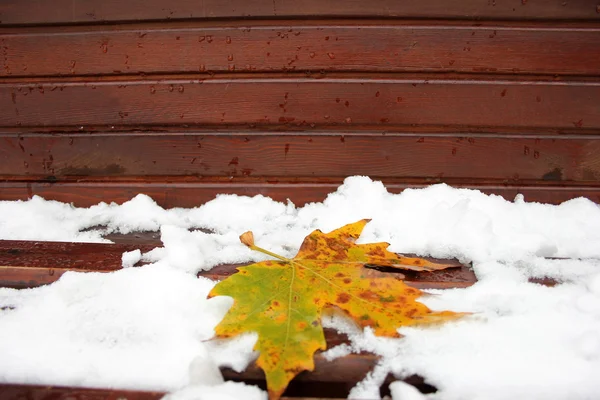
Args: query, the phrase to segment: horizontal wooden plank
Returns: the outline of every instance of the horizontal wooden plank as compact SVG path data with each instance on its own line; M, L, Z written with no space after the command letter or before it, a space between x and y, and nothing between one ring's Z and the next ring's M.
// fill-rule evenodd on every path
M163 124L168 125L286 125L306 128L337 125L352 126L363 124L377 124L382 128L397 126L420 125L551 128L600 128L600 82L485 81L376 79L295 79L218 79L196 80L96 82L58 82L35 85L14 83L0 84L0 127L14 127L80 126L84 130L86 125L118 126Z
M51 386L0 383L0 397L4 400L22 400L26 399L45 400L157 400L163 398L166 393L162 392L139 391L112 389ZM347 394L356 382L322 382L292 381L285 394L280 400L339 400L346 399ZM341 361L347 358L353 361L350 365L364 368L360 372L365 372L360 379L376 364L372 356L357 356L353 355L331 362L331 367L326 370L331 371L334 367L343 371L348 366L346 361ZM245 375L224 371L223 375L228 380L243 381L249 384L253 384L265 389L264 380L242 379L235 375ZM429 385L425 384L422 378L414 376L404 381L422 390L427 391L433 388ZM388 379L382 389L384 393L389 393L388 386L392 379ZM317 357L315 362L328 363L321 361L322 357Z
M109 272L121 269L121 256L123 252L138 249L144 252L163 245L154 240L125 244L112 244L28 241L0 240L0 287L26 288L38 286L54 282L67 271L96 272ZM453 268L433 273L406 271L381 272L376 270L371 270L372 274L379 276L392 273L397 276L405 279L407 284L420 288L440 288L463 287L472 285L476 279L470 268L461 264L455 260L447 260L429 259L434 262L447 264ZM214 280L224 279L234 273L239 265L221 265L210 270L200 272L198 276L204 276Z
M399 25L391 25L384 21L378 25L302 25L256 25L170 28L159 25L149 28L66 31L62 28L43 31L19 30L3 35L0 40L3 49L4 63L0 76L28 76L177 73L244 71L396 71L528 73L535 74L600 75L600 28L568 29L559 27Z
M21 400L25 399L46 400L126 400L157 400L162 398L166 394L162 392L151 392L124 390L88 388L25 385L2 383L0 386L0 398L7 400Z
M351 175L366 175L378 178L453 178L525 181L536 180L575 182L600 182L600 136L553 136L519 137L474 134L469 136L396 134L310 134L256 133L199 135L195 134L122 133L118 134L72 134L54 135L40 134L0 136L3 144L0 148L0 175L52 176L59 180L68 177L106 176L130 177L145 176L153 177L185 175L200 177L336 177L341 178Z
M429 18L494 19L557 19L570 20L577 19L598 20L598 5L596 0L541 0L537 1L509 0L498 1L494 0L423 0L419 2L387 0L332 0L328 1L310 0L256 0L252 1L240 0L229 1L211 0L172 0L168 2L161 0L90 0L86 1L58 0L42 2L35 0L3 0L0 4L0 20L5 24L99 23L113 21L167 20L207 18L248 17L311 17L334 16L367 17Z
M10 266L18 266L24 271L31 269L46 270L46 275L52 276L54 281L59 278L52 270L56 269L64 271L71 270L79 271L108 272L120 269L122 263L121 256L123 252L139 249L145 253L156 247L162 247L162 243L154 241L142 242L134 244L79 243L67 242L0 240L0 263L3 267Z
M105 268L99 271L91 271L79 269L72 269L56 267L38 267L0 266L0 287L14 288L19 289L32 288L52 283L59 279L63 274L69 271L90 272L112 272ZM470 286L474 283L474 279L470 280L468 279L473 272L465 268L456 272L452 270L441 274L442 278L429 279L425 277L418 277L411 276L404 281L408 285L420 289L440 289L461 288ZM226 266L228 270L219 274L213 273L201 273L200 276L204 276L214 279L222 279L235 272L232 266ZM453 279L455 276L461 279L456 281L442 279Z
M328 362L319 352L314 357L315 365L315 370L311 372L302 372L290 383L281 400L338 400L345 399L353 386L370 372L379 358L369 354L352 354ZM4 400L21 400L25 399L46 400L152 400L162 398L166 393L112 389L28 385L20 384L0 383L0 397ZM262 371L252 364L243 373L237 373L227 368L222 368L222 374L226 380L239 381L254 385L266 390L266 385ZM412 375L402 380L415 387L423 393L430 393L435 392L436 388L425 382L423 378L417 375ZM389 395L389 384L396 379L389 375L381 387L381 392L383 396Z
M0 181L0 200L25 200L35 195L41 196L49 200L55 200L73 204L80 207L88 207L102 201L122 203L141 193L149 195L163 207L195 207L213 199L220 193L251 196L262 195L284 202L290 199L299 207L311 202L322 201L341 184L341 180L331 180L327 183L268 183L234 179L232 183L206 182L178 182L177 177L166 180L153 180L148 182L134 181L116 181L112 179L87 182ZM526 200L554 204L559 204L567 200L583 196L600 204L600 187L596 186L526 185L512 184L478 184L473 182L451 183L457 187L464 187L479 190L487 194L501 195L511 202L517 194L523 194ZM412 180L402 183L384 182L388 190L393 193L398 193L407 188L419 188L442 180Z

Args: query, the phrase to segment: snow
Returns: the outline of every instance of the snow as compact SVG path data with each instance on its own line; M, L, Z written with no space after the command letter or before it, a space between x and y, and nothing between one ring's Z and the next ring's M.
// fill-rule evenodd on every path
M83 273L67 272L53 285L27 290L0 289L0 304L9 304L15 309L0 311L0 381L97 387L116 387L129 389L168 390L186 385L190 379L189 368L193 360L208 353L202 341L212 338L214 328L231 304L230 299L224 297L207 300L207 295L214 283L204 278L197 279L191 275L163 265L157 264L140 268L126 268L113 273Z
M172 391L170 399L236 398L261 399L267 395L257 388L223 380L217 367L227 365L241 372L257 355L251 350L257 336L250 334L228 341L211 340L216 325L232 303L230 298L205 299L215 282L194 275L222 263L235 263L266 258L239 243L238 235L252 229L258 245L285 256L294 256L304 236L316 228L327 231L363 218L371 218L359 242L388 241L392 251L472 262L478 282L470 288L432 291L420 300L432 308L474 313L467 318L433 328L401 328L402 339L378 338L368 329L361 331L338 314L324 316L323 324L347 333L352 343L328 350L325 356L330 359L365 350L383 356L373 371L350 392L352 398L379 398L379 386L390 372L400 379L417 373L439 391L422 397L403 382L395 382L391 387L393 399L495 399L516 398L549 399L592 399L600 389L600 207L587 199L574 199L557 206L528 202L520 195L512 202L476 191L440 185L390 195L382 184L365 177L351 177L323 202L298 207L258 196L221 195L207 204L191 209L164 209L142 193L122 205L101 203L87 209L34 197L30 201L0 202L0 239L106 242L102 235L113 232L160 231L163 246L142 255L139 250L123 254L123 267L131 267L141 260L153 264L106 273L66 273L55 284L28 290L0 289L0 382L25 383ZM552 278L560 283L550 288L529 282L529 278Z
M237 382L227 382L219 386L193 385L185 388L164 397L163 400L237 400L241 399L248 400L267 400L267 396L265 392L256 387Z
M425 400L425 396L420 393L417 389L410 385L401 381L395 381L390 384L390 391L392 395L392 400Z
M142 257L142 252L138 249L128 252L124 252L122 256L122 267L125 268L133 267L136 263L140 261Z

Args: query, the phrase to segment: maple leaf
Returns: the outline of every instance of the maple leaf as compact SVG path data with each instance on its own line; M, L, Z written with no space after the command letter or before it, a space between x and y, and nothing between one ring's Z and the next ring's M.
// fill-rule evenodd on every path
M217 284L208 296L228 295L234 298L234 304L215 330L218 337L229 337L246 332L257 332L258 339L254 349L260 352L256 364L265 371L270 399L278 399L292 379L301 371L314 369L313 354L318 350L325 350L326 344L320 320L323 308L335 306L343 310L361 327L371 326L377 336L398 336L397 328L401 326L431 324L453 319L463 315L449 311L435 312L416 300L423 292L407 285L399 279L381 274L374 276L364 264L423 271L447 268L448 265L432 263L424 259L402 257L387 250L389 243L355 244L368 220L364 219L326 234L317 229L305 238L297 255L291 260L260 248L254 244L252 232L245 232L239 239L250 248L270 255L278 260L269 260L238 268L238 272Z

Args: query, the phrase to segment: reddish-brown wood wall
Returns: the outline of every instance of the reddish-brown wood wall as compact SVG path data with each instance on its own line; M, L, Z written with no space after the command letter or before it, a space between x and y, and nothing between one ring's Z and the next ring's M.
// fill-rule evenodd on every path
M142 191L152 196L163 206L194 206L211 199L216 193L265 194L279 200L289 198L297 204L321 200L348 175L367 175L383 181L392 192L439 182L500 194L510 199L520 192L530 200L556 203L582 195L600 203L600 7L596 1L432 0L409 2L390 0L256 0L168 0L122 1L118 0L7 0L0 2L0 47L3 63L0 73L0 199L25 199L35 194L84 206L101 201L123 201Z

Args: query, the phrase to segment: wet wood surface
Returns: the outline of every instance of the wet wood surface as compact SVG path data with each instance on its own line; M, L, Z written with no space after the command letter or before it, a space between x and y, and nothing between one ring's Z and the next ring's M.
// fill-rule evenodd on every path
M165 393L161 392L150 392L123 390L100 389L69 387L51 386L17 385L19 384L0 384L0 398L7 400L23 400L27 399L44 400L121 400L125 399L130 400L157 400L162 398Z
M274 178L265 183L252 179L241 179L235 178L228 182L221 180L214 181L198 179L181 179L177 177L166 177L162 180L148 178L129 181L113 179L56 181L47 177L31 177L31 180L19 180L23 177L15 177L16 180L0 181L0 194L3 200L18 200L30 198L35 195L68 203L81 207L88 207L103 201L110 202L124 203L140 193L148 195L163 207L196 207L214 199L219 194L232 194L248 196L263 195L284 203L289 199L297 206L303 206L308 203L324 201L328 194L336 191L343 181L329 179L323 182L279 182ZM399 193L408 188L418 188L441 182L447 182L455 187L461 187L479 190L484 193L500 195L509 201L513 201L518 194L522 194L525 200L545 203L556 204L578 197L585 197L600 204L600 188L594 185L584 186L578 184L568 185L564 183L552 184L545 182L528 182L512 184L508 182L482 183L449 180L440 178L416 180L384 180L387 190L392 193Z
M0 287L26 288L35 287L54 282L67 271L90 272L111 272L122 268L121 256L124 252L139 249L145 253L156 247L163 247L159 239L147 234L111 235L110 239L123 244L81 243L58 242L24 241L0 240ZM465 287L475 283L475 276L468 266L461 265L457 260L432 260L436 262L449 264L452 268L434 273L403 271L406 282L418 288L440 288ZM232 274L240 264L217 266L208 271L201 271L199 275L215 280L223 279ZM374 274L396 274L400 272L380 272L373 270Z
M107 389L54 386L28 385L6 384L0 384L0 397L4 400L23 400L27 399L44 400L157 400L162 398L167 393L161 392ZM321 397L292 395L292 397L284 396L280 400L288 400L293 398L295 400L338 400L344 399L347 397L337 397L334 393L343 390L346 394L348 391L338 383L332 390L331 385L322 385L320 386L312 385L308 382L304 382L304 387L293 383L292 387L296 393L306 391L306 385L311 386L310 391L321 390L324 395L331 394L336 397L329 396ZM407 381L415 385L419 385L421 380L413 378Z
M56 178L100 176L125 177L151 176L240 177L283 178L287 177L342 178L351 175L365 175L374 178L422 178L435 177L449 179L458 178L525 181L596 182L600 181L600 138L596 136L558 136L554 135L523 137L496 135L470 135L466 136L385 133L381 134L277 133L264 133L214 134L170 134L122 133L82 134L5 136L0 152L0 175L13 175L52 176Z
M107 126L111 129L131 125L171 125L270 126L289 126L307 129L340 125L348 129L365 124L375 124L381 128L412 125L540 128L557 128L561 129L586 128L600 129L600 82L565 81L528 81L420 79L384 78L295 78L190 79L176 79L153 81L142 80L97 82L57 81L41 83L0 83L0 127L22 127L75 126L85 131L87 125Z
M42 2L35 0L4 0L0 5L0 19L3 25L16 24L99 23L117 21L159 20L168 21L183 19L224 18L279 18L283 17L316 18L341 16L366 18L379 17L483 20L490 19L543 20L599 20L597 0L573 0L569 1L553 0L525 1L521 0L424 0L416 2L408 2L392 0L332 0L328 1L312 0L255 0L250 2L246 0L225 1L215 0L172 0L168 2L161 0L90 0L83 2L71 0L55 0L51 2Z
M528 200L557 203L582 195L598 202L600 111L599 5L592 1L450 1L432 0L410 3L386 0L330 2L312 0L238 1L140 1L56 0L48 4L30 0L8 0L0 3L0 46L3 61L0 78L0 199L26 199L36 195L87 206L102 201L125 201L142 191L166 207L200 205L220 193L270 196L282 202L289 198L299 205L324 199L346 176L359 174L382 180L392 192L442 182L499 194L510 200L522 192Z
M10 384L0 384L0 397L4 400L22 400L26 399L45 400L159 400L167 393L159 392L72 387ZM291 382L286 393L280 400L344 400L353 385L346 382L329 382L325 383L302 380L301 375ZM403 380L416 387L423 392L427 393L436 390L431 386L427 384L419 376L413 376ZM388 376L381 391L385 395L389 395L388 384L394 380ZM234 373L229 376L225 370L224 375L231 380L240 380ZM264 381L257 381L251 380L250 382L264 389ZM328 364L339 367L338 362L334 361Z
M242 71L246 72L323 71L453 72L466 73L480 72L538 74L597 75L600 71L600 27L596 25L535 25L454 23L449 25L397 22L384 20L358 24L354 21L320 21L313 23L289 21L240 22L228 27L219 22L183 24L112 27L21 29L10 28L0 29L5 68L0 69L0 76L11 77L191 73Z

